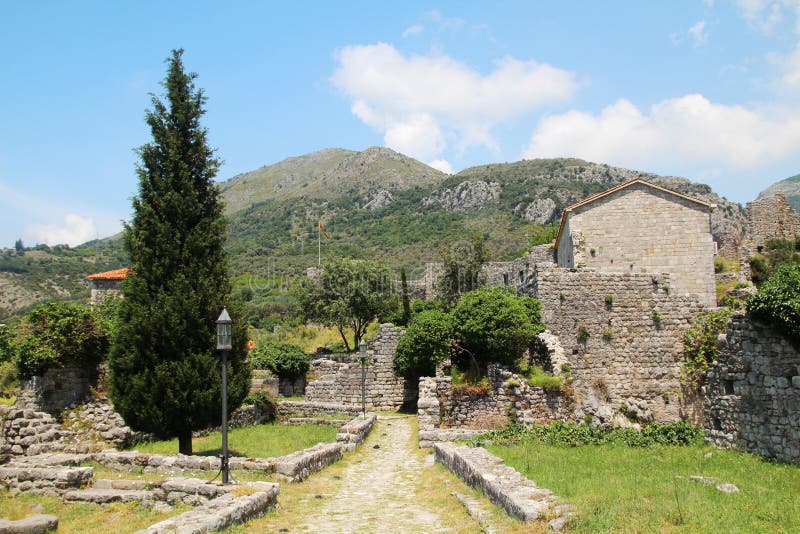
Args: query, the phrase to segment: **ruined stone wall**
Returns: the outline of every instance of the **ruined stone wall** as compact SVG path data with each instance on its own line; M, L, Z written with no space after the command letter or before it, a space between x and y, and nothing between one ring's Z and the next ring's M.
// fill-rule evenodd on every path
M706 435L708 440L719 446L733 446L771 458L789 462L800 462L800 351L767 327L752 322L747 316L738 314L730 321L716 361L708 375L704 406L707 417Z
M97 385L98 372L96 368L77 365L66 365L62 367L49 369L43 375L20 381L20 390L17 400L17 404L25 408L51 413L56 413L66 408L72 408L90 396L90 388Z
M406 403L416 401L416 392L414 385L403 379L395 376L393 370L393 363L399 337L402 332L390 324L381 324L378 338L373 345L373 350L367 352L368 362L366 369L366 390L365 401L367 406L376 409L397 409ZM307 401L357 405L361 405L361 382L362 372L357 353L351 363L339 362L323 359L313 361L310 373L318 377L310 382L306 386L305 395Z
M760 252L769 240L777 238L793 240L795 236L800 235L800 214L788 204L786 197L780 193L776 195L747 203L746 209L748 222L748 237L754 253Z
M534 266L538 263L543 263L554 266L556 262L555 249L549 244L533 247L528 255L506 262L488 262L483 265L482 274L485 278L486 285L493 287L502 286L515 287L519 293L525 292L530 285L532 279ZM427 263L426 268L424 282L425 287L424 298L431 299L437 295L439 280L443 272L443 263ZM420 282L414 280L414 285Z
M563 229L558 251L559 267L594 268L603 272L642 273L671 273L671 290L678 295L695 295L707 306L715 306L715 292L713 259L716 249L711 233L709 209L703 206L668 193L653 189L643 184L636 184L577 208L568 215L569 226Z
M120 280L106 280L100 279L98 280L92 280L90 287L90 303L92 306L101 304L108 298L117 298L121 296Z
M526 379L494 364L488 367L488 376L492 392L485 394L471 393L467 390L453 387L451 377L439 374L435 377L420 378L420 396L418 404L418 417L421 441L429 442L463 438L472 434L463 434L463 430L484 430L503 427L512 421L527 425L573 419L573 399L560 390L551 390L529 385Z
M558 338L572 374L579 419L588 414L604 423L608 423L627 405L646 405L645 419L650 417L660 422L674 421L684 417L697 420L703 412L682 400L682 390L679 378L683 354L682 337L694 318L704 307L694 299L672 294L670 275L662 274L601 273L594 270L549 268L538 265L529 295L541 301L543 319L550 332Z

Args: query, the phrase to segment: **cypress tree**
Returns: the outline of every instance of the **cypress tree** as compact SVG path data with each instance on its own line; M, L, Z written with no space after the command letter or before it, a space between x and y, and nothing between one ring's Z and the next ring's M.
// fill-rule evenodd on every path
M231 288L223 249L226 227L218 190L213 181L220 164L207 142L207 131L200 123L206 100L203 91L194 87L195 74L183 72L182 50L172 50L164 85L165 97L152 96L152 108L146 112L146 122L151 129L152 141L138 149L139 192L133 200L133 219L125 225L124 242L132 270L122 287L123 300L120 306L120 321L109 358L111 395L116 408L130 427L155 434L159 438L179 437L179 453L192 454L191 432L221 422L221 373L219 356L215 349L216 333L215 321L229 298ZM228 355L228 409L235 409L246 395L249 382L249 369L245 361L246 325L236 310L230 310L234 321L233 349Z

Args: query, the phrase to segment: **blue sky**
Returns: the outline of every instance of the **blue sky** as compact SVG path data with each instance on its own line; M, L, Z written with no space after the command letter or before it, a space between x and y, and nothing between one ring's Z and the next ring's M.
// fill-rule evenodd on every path
M27 243L77 243L115 233L130 213L130 199L137 191L134 148L149 140L143 118L150 92L159 92L171 48L183 47L186 68L200 74L197 83L208 95L206 121L211 142L224 162L219 180L294 156L331 146L359 150L375 145L388 146L442 169L455 172L473 165L538 157L570 156L705 182L722 195L744 204L774 181L800 173L800 0L696 1L662 2L373 2L4 2L0 28L0 246L9 246L19 237Z

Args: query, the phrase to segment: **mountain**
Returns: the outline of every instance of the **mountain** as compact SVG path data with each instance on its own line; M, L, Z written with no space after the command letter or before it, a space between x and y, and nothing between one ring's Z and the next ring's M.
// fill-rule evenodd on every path
M721 248L740 242L745 222L742 207L718 196L707 186L676 177L666 177L574 159L544 159L475 166L450 176L387 148L373 147L360 152L334 148L287 159L235 177L220 184L229 220L227 250L238 296L249 303L257 325L270 314L282 314L295 304L286 289L318 262L318 250L325 257L340 256L381 259L396 271L405 266L410 280L424 276L424 263L438 259L441 246L456 239L477 235L484 237L491 260L506 260L521 256L532 245L552 240L563 207L637 176L718 205L712 216L712 231ZM89 295L85 275L126 265L119 237L75 247L37 247L18 257L11 248L0 253L0 316L18 313L37 301L55 298L82 299Z
M329 199L350 196L363 196L371 192L390 192L416 186L423 186L440 182L447 175L416 160L384 147L371 147L361 152L339 149L327 149L301 156L288 158L272 165L262 167L254 171L239 175L221 184L228 214L235 213L253 204L270 199L281 200L296 198L322 198Z
M790 205L796 210L800 212L800 174L798 174L775 183L760 193L757 198L759 199L775 195L775 194L780 193L785 195Z

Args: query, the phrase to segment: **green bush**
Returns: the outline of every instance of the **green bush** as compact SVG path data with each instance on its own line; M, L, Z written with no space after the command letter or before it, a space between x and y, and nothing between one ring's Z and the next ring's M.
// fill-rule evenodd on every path
M68 303L48 303L37 308L28 315L18 328L19 341L15 357L15 362L21 378L27 378L44 373L49 368L61 366L66 363L75 363L88 366L96 365L106 354L109 344L108 336L104 333L87 307Z
M684 347L685 361L682 371L682 377L685 382L695 387L699 387L704 384L706 375L717 355L718 347L717 337L723 333L728 322L733 313L732 309L727 307L716 311L711 311L699 314L684 335Z
M4 325L0 325L0 363L12 361L14 357L15 350L13 338L13 333L11 327Z
M443 311L432 309L416 313L409 324L405 334L399 341L394 361L394 368L397 375L413 380L417 379L422 376L434 376L436 364L448 358L450 354L450 348L453 337L453 325L451 316Z
M265 369L282 378L294 379L304 375L308 372L310 365L309 357L302 348L296 345L274 341L268 341L260 344L250 352L250 361L254 369Z
M769 325L775 330L797 345L800 344L800 265L794 264L784 264L775 271L766 282L762 284L757 293L753 294L747 301L747 309L752 317Z
M484 365L491 362L513 365L531 344L536 335L545 330L541 319L539 302L529 297L518 297L507 288L483 288L467 293L456 305L453 311L456 337L460 348L470 356L477 363Z
M535 425L528 427L513 423L505 428L479 435L471 440L472 446L482 446L489 444L507 445L524 440L533 440L550 445L567 446L573 447L578 446L610 444L632 447L649 447L655 445L685 446L702 442L703 430L684 421L666 424L652 423L645 425L640 432L632 428L607 430L582 423L569 423L562 421L556 421L549 425Z

